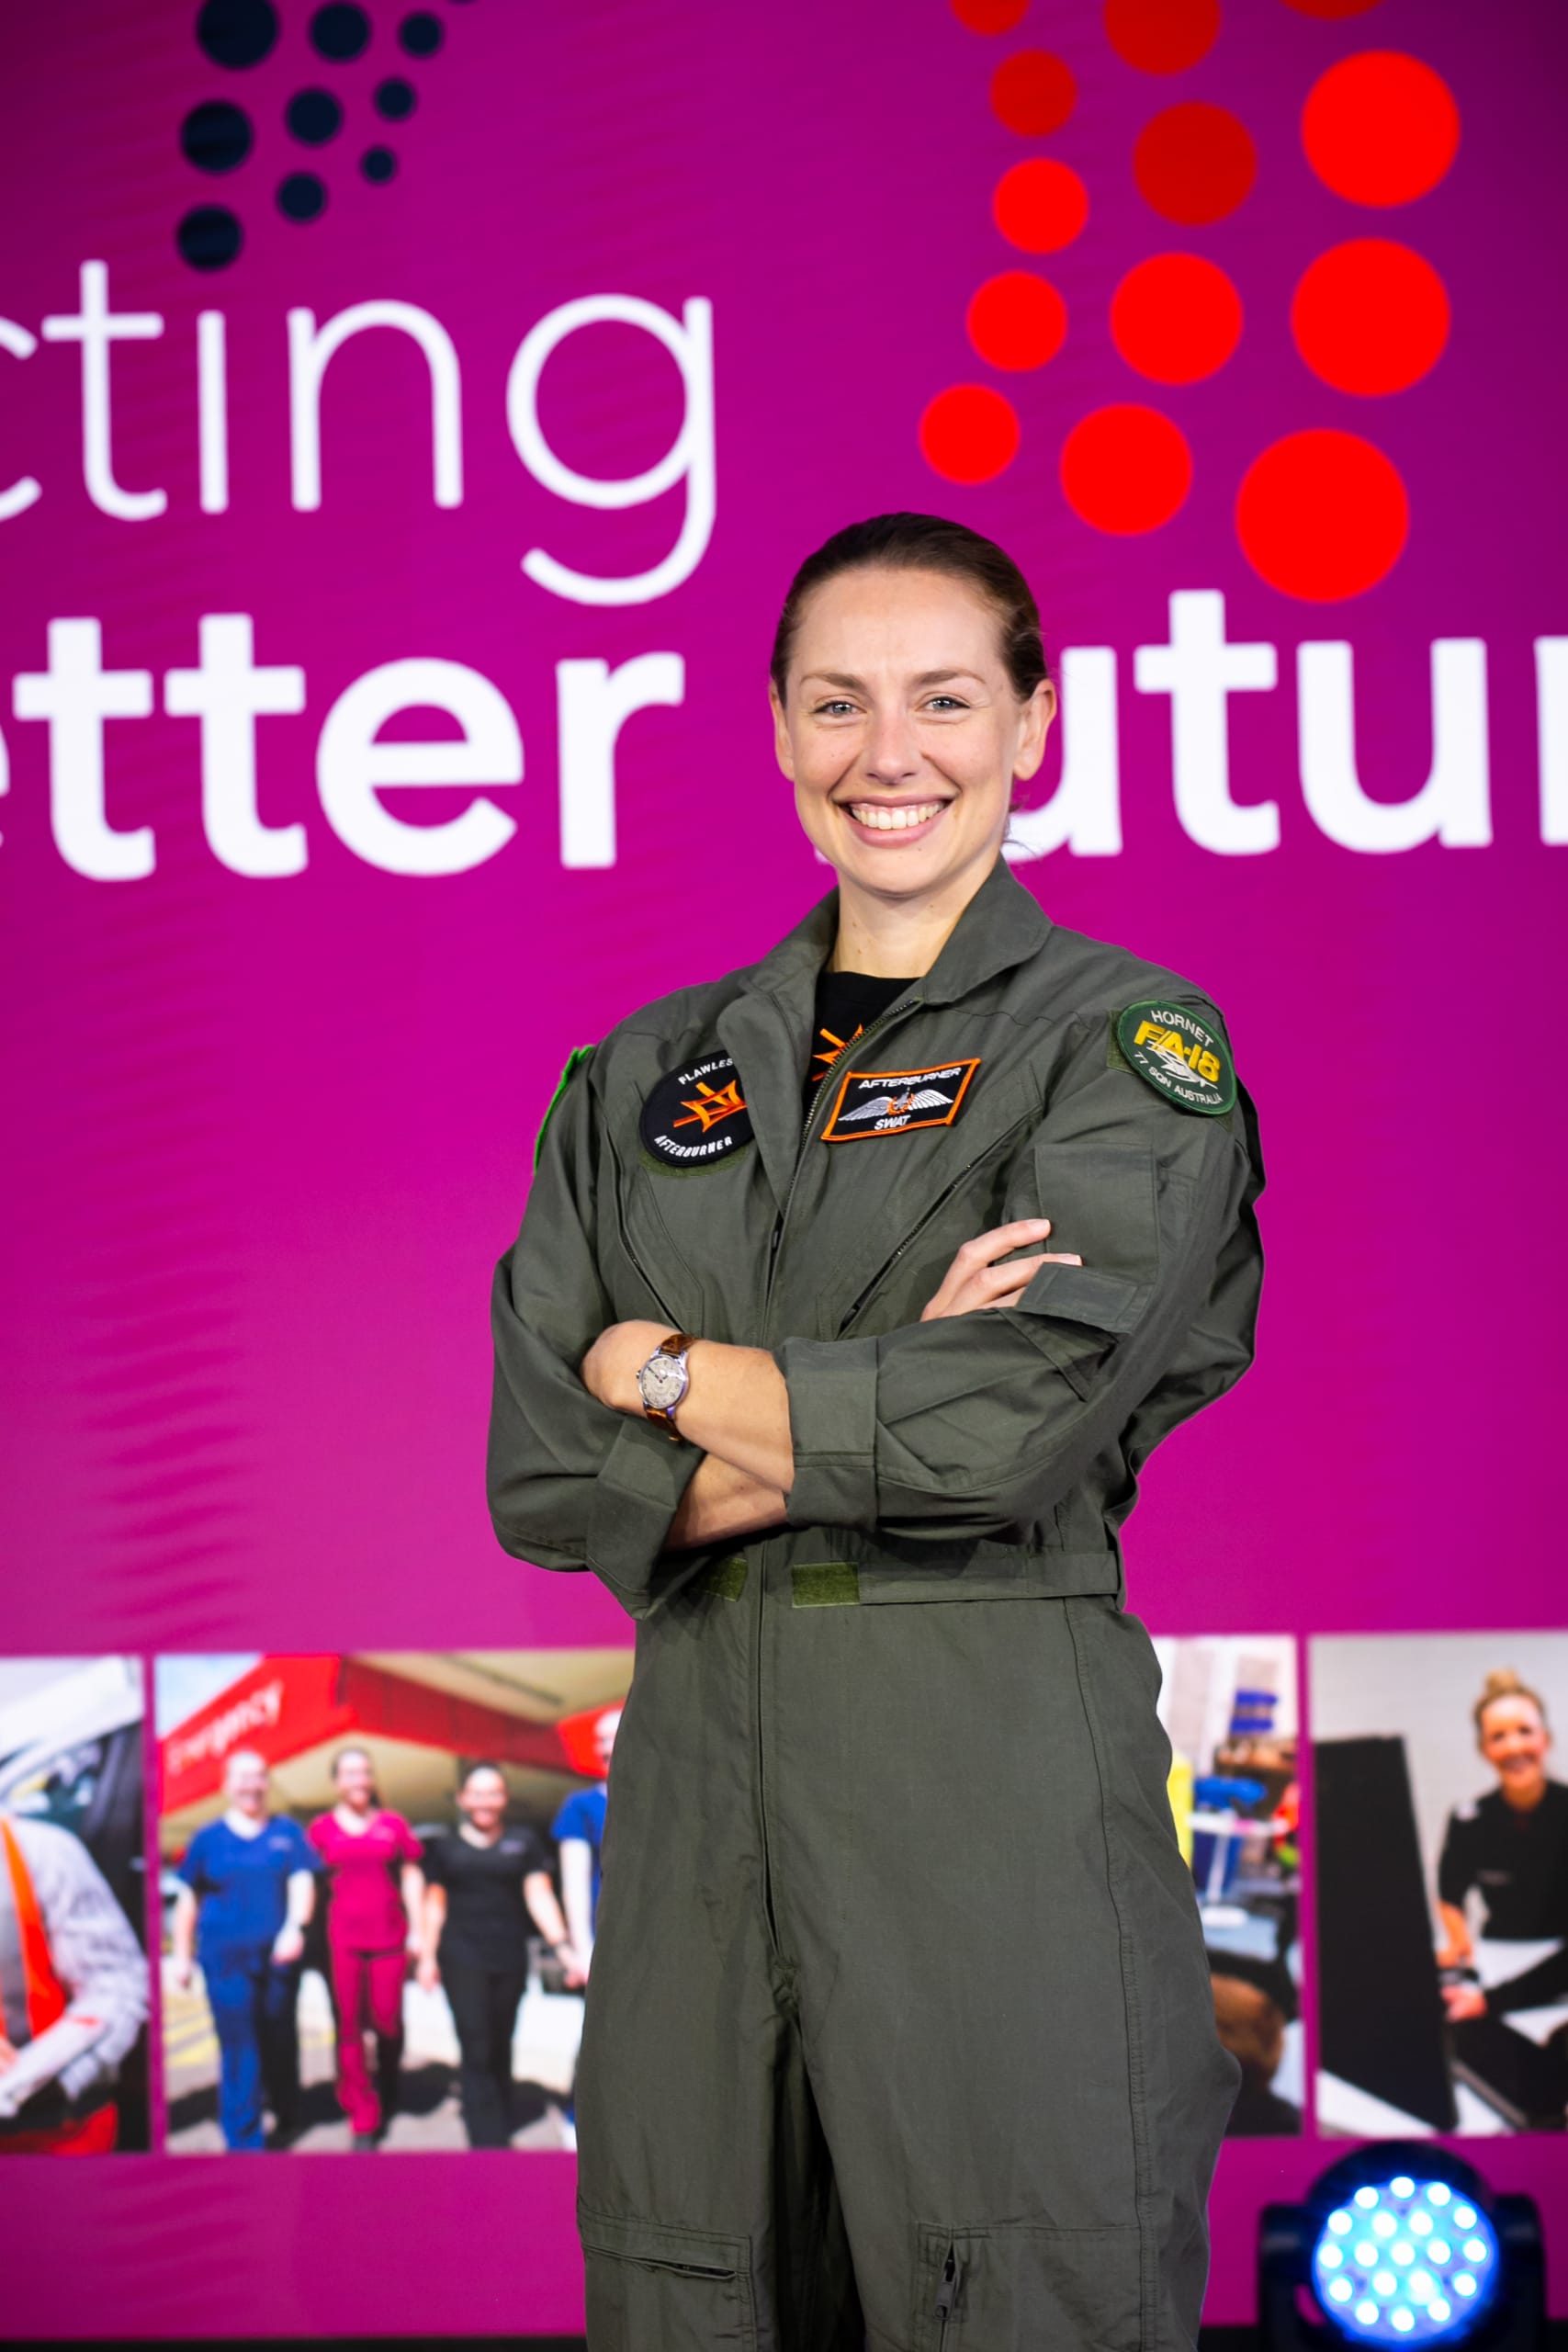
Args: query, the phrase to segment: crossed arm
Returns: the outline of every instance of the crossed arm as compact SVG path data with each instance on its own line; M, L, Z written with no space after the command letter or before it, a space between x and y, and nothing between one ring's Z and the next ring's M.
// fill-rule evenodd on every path
M680 1432L705 1455L685 1490L667 1538L671 1549L721 1542L784 1523L795 1469L786 1382L770 1351L697 1339L688 1352L689 1387L678 1412ZM1050 1234L1049 1218L1019 1219L983 1234L961 1247L920 1318L925 1321L1015 1304L1042 1263L1082 1261L1075 1254L1043 1252L998 1263L1010 1250L1042 1243ZM665 1325L634 1319L612 1325L594 1341L580 1367L583 1384L599 1402L634 1417L644 1410L636 1375L667 1335Z

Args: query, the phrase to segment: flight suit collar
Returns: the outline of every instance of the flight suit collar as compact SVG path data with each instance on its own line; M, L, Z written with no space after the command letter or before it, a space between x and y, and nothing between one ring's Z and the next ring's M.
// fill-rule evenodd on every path
M839 894L834 888L750 973L717 1021L718 1036L741 1073L759 1150L772 1189L782 1209L795 1172L801 1138L800 1090L810 1040L816 983L838 934ZM964 910L931 971L913 982L904 1003L950 1005L1038 953L1052 929L1050 920L1000 857Z
M983 884L965 907L931 970L912 984L909 999L930 1004L953 1003L1002 972L1028 960L1042 947L1053 926L1032 895L1017 880L1004 857L999 856ZM789 1003L804 984L814 991L818 972L831 951L838 929L839 896L836 888L752 970L744 985ZM807 1023L812 1006L807 1001L803 1011Z

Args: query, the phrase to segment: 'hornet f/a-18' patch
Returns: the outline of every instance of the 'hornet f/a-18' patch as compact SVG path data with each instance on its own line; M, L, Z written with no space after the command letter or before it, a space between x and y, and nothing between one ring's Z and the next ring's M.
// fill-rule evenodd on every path
M852 1140L905 1133L916 1128L953 1125L981 1063L977 1057L912 1071L863 1073L852 1070L845 1074L821 1139L829 1142Z
M639 1136L645 1150L661 1165L685 1170L705 1168L734 1155L753 1138L753 1127L733 1057L716 1051L661 1079L646 1100L639 1119Z
M1156 1001L1134 1003L1115 1017L1115 1039L1129 1066L1150 1085L1183 1109L1206 1115L1223 1115L1236 1101L1236 1080L1226 1042L1186 1007Z

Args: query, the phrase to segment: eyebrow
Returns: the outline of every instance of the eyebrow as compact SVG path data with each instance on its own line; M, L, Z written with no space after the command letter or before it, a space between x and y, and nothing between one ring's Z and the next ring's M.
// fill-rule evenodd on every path
M971 678L977 684L984 684L978 674L955 668L929 671L917 675L911 683L918 686L936 685L962 678ZM829 684L856 691L863 691L864 682L852 674L826 672L806 673L807 679L814 679Z

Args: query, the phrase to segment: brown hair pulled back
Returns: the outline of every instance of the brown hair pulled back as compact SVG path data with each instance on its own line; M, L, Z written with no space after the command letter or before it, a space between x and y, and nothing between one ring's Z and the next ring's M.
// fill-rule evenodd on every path
M840 530L802 563L790 585L778 623L770 667L774 688L783 702L794 643L806 601L818 586L845 572L859 570L923 571L945 575L975 590L990 605L998 619L1002 656L1014 693L1026 702L1049 673L1037 604L1020 569L998 545L957 522L915 512L897 512L870 518Z
M1484 1715L1489 1707L1500 1700L1517 1697L1525 1699L1536 1708L1543 1726L1548 1723L1546 1704L1538 1692L1525 1684L1512 1668L1494 1669L1486 1676L1481 1694L1472 1711L1472 1717L1479 1739L1484 1733Z

